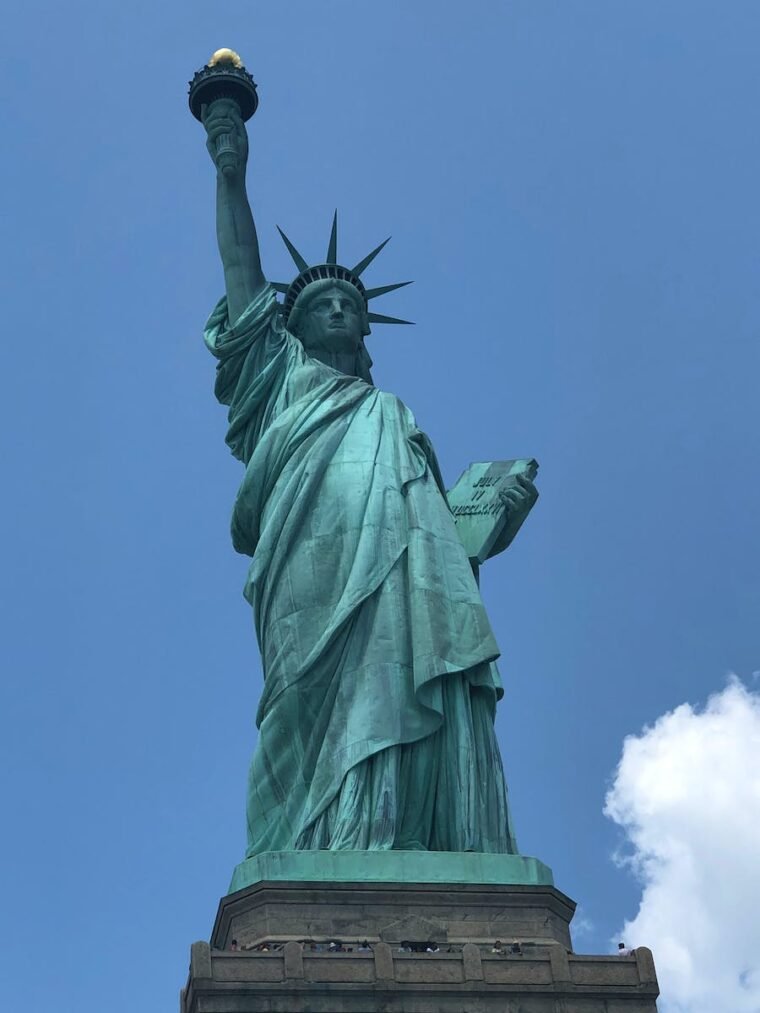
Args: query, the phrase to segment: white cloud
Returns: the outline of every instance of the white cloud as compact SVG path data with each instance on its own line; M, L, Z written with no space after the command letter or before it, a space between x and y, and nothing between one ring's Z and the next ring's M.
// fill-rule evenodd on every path
M625 830L629 854L624 860L643 883L639 913L621 929L619 936L628 946L645 945L653 950L662 995L658 1005L662 1013L760 1013L760 696L732 677L724 690L711 697L702 711L684 703L638 735L626 738L614 782L606 798L605 813Z
M572 935L573 939L576 943L582 939L593 935L596 930L595 924L587 915L582 905L578 904L575 910L572 921Z

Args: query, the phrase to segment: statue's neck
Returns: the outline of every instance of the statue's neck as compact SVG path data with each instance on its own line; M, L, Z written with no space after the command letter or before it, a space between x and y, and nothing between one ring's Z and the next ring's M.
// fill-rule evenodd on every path
M310 356L340 372L350 376L357 376L357 354L351 351L345 352L333 352L325 350L315 350L309 352Z

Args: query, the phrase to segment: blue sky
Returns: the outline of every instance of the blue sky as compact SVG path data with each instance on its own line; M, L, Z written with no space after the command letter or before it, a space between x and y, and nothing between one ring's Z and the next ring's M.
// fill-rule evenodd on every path
M484 569L482 587L501 649L506 695L497 719L520 845L553 867L557 886L580 903L588 923L575 948L606 953L611 935L637 911L641 887L610 859L623 837L601 810L626 738L686 700L697 707L734 672L750 686L760 665L759 525L760 133L757 127L759 6L750 2L567 0L461 4L340 2L57 4L32 2L6 15L6 57L0 69L5 119L3 164L5 356L0 404L6 481L2 501L2 787L5 815L0 949L8 1008L100 1011L106 989L111 1011L171 1009L186 974L189 943L209 935L217 903L244 848L244 786L261 675L250 613L240 593L247 562L231 548L227 525L241 471L224 446L225 416L212 394L214 365L200 332L223 283L214 237L214 179L201 128L186 108L186 81L218 45L238 48L259 84L261 106L250 127L249 183L267 275L280 281L293 273L274 227L280 224L309 259L323 254L333 208L340 211L340 252L352 263L390 233L394 239L366 276L372 285L415 278L376 309L415 320L415 328L378 328L369 340L376 384L401 396L431 436L450 484L471 460L538 457L541 499L511 549Z

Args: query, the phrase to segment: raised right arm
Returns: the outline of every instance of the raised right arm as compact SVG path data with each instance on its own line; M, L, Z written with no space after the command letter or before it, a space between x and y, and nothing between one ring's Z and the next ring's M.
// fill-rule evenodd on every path
M247 133L236 103L222 98L203 110L203 123L207 131L207 148L217 171L216 221L218 245L224 272L229 321L233 324L267 283L262 271L257 234L246 190L245 176L248 152ZM217 155L217 137L227 137L225 154Z

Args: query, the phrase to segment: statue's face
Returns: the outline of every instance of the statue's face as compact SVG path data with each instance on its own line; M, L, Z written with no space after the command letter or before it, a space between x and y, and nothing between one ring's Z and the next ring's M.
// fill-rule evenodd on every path
M323 352L356 352L361 344L362 336L362 316L358 298L338 285L318 292L307 306L299 336L305 349L312 354Z

